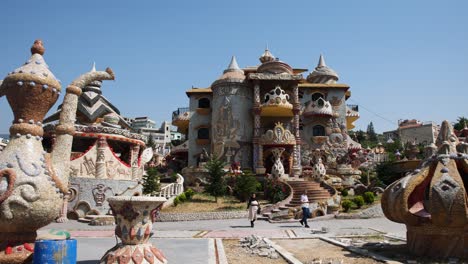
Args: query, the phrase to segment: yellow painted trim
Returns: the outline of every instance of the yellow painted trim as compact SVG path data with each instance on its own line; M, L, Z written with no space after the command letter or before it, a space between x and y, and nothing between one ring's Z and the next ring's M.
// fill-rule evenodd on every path
M294 117L293 112L291 108L287 108L282 106L276 105L270 105L268 106L262 106L261 109L261 116L286 117Z

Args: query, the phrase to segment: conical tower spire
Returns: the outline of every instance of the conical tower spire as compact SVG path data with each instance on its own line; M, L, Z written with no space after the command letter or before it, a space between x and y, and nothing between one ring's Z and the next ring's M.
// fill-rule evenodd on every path
M338 82L338 75L334 70L330 68L326 65L325 60L323 54L320 54L319 60L317 66L313 72L308 75L307 80L312 83L336 83L337 80Z
M325 59L324 58L322 54L320 54L319 61L317 67L326 67Z
M235 56L232 56L232 58L228 67L224 72L224 73L228 72L237 71L242 71L238 65L237 61Z

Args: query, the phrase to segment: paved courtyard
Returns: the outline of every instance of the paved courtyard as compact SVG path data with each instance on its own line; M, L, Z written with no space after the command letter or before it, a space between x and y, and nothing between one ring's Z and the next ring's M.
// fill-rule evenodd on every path
M265 221L257 221L252 229L248 220L244 219L212 220L177 222L156 222L153 227L154 234L151 242L164 252L170 263L203 263L216 264L216 254L215 242L216 238L240 238L252 235L257 235L269 238L310 238L315 237L314 230L320 230L324 227L328 229L327 233L319 235L331 237L349 235L386 233L390 235L404 238L406 230L404 225L395 223L383 218L341 220L332 218L310 221L308 229L302 227L298 222L272 223ZM74 238L78 239L78 263L85 264L97 262L107 249L115 245L116 241L113 230L114 226L92 226L74 221L62 224L53 223L39 230L44 232L48 229L62 229L69 230Z

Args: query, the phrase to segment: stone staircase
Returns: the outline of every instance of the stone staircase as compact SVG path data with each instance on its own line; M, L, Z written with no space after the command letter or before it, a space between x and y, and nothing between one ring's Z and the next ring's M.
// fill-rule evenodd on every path
M317 182L313 181L299 181L286 181L287 186L292 189L292 195L289 196L284 200L276 204L269 208L265 208L265 210L262 210L262 216L257 219L269 220L275 217L280 217L287 214L290 208L297 207L301 206L300 198L304 191L307 190L307 195L310 203L325 201L332 197L336 192L331 186L323 185Z
M293 195L292 199L289 203L284 206L289 207L296 207L301 205L301 196L306 189L307 191L307 195L310 203L315 202L328 200L331 196L330 191L326 188L322 187L320 183L313 181L288 181L287 183L292 187L293 191Z

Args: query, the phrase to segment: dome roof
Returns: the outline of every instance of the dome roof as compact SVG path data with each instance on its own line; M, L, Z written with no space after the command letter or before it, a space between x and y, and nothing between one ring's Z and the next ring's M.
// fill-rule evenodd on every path
M319 61L317 66L313 72L308 75L307 80L312 83L335 83L339 78L338 74L332 69L328 67L325 63L325 61L323 55L320 55Z

